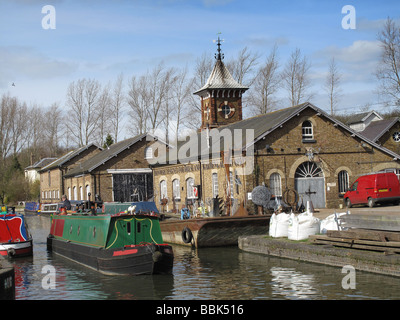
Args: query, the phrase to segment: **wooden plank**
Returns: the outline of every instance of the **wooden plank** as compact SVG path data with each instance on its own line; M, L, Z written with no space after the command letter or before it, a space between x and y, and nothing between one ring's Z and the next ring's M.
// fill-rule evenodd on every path
M315 244L328 244L336 246L350 248L367 250L374 251L388 252L395 253L400 253L400 242L383 242L379 241L359 240L339 238L328 237L328 236L315 235L308 238Z
M349 215L344 215L340 217L341 226L349 228L368 229L376 230L395 231L400 231L400 216L379 215L351 214Z
M346 231L330 230L327 231L327 236L335 238L343 238L363 240L368 240L385 242L390 241L396 241L400 242L400 232L394 232L374 230L360 229L351 229Z

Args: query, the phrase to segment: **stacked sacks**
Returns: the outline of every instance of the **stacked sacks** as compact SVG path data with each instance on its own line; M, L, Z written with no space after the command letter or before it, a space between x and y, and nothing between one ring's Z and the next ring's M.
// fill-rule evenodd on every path
M322 234L326 234L328 230L341 230L343 229L339 226L338 219L340 217L347 214L350 214L350 212L344 212L342 213L335 213L331 215L330 215L323 220L321 221L320 228L320 233Z
M314 235L320 232L320 220L313 216L312 212L307 211L297 215L291 214L289 220L288 235L288 239L293 240L301 240L308 239L309 235Z
M275 213L271 216L269 230L269 235L272 237L287 237L288 235L288 231L290 214L283 213L275 214Z

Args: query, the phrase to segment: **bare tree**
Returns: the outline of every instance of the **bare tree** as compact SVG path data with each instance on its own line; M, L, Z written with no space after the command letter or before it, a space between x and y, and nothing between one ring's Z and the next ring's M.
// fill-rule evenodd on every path
M106 137L113 129L111 120L112 114L110 106L111 106L110 89L108 84L103 89L98 99L97 107L98 119L98 123L96 131L95 142L100 146L102 146L104 141Z
M48 141L46 133L48 127L52 124L52 121L45 121L52 118L46 116L42 109L38 106L35 105L29 109L29 117L27 117L26 122L27 131L29 138L27 142L26 146L30 151L30 161L37 161L43 154L48 155L42 152L44 143L45 142L46 146ZM51 123L47 124L46 122L51 122Z
M265 114L274 110L276 101L277 100L273 97L279 88L281 80L280 74L278 72L279 64L277 58L277 48L275 45L264 64L259 68L258 73L255 79L253 87L250 91L249 96L249 101L252 108L253 113L257 115L260 114Z
M20 151L27 145L29 138L27 121L28 117L28 110L25 103L20 103L17 98L7 95L3 95L0 104L0 160L4 160L12 154L16 155Z
M95 140L95 135L99 119L99 109L98 107L101 87L98 81L90 79L81 79L76 82L72 82L69 86L67 94L67 104L69 108L69 112L70 118L67 124L76 143L80 146L86 145Z
M167 102L168 97L167 95L170 88L170 84L175 70L171 68L166 70L161 62L157 67L154 68L150 75L148 73L150 86L149 91L151 101L149 110L148 115L150 122L150 129L154 131L159 125L162 120L161 116L163 104Z
M130 107L130 111L129 114L135 126L130 128L133 133L140 134L147 132L148 130L155 131L163 121L163 110L166 106L168 102L168 94L175 72L173 68L166 69L161 63L152 70L139 78L133 77L130 84L128 103Z
M196 66L195 66L193 79L191 80L193 89L192 91L195 91L203 87L206 83L210 75L214 65L214 61L211 55L203 53L201 57L196 60ZM189 94L189 111L191 116L186 118L185 125L189 128L197 130L201 124L201 105L199 97L197 95Z
M134 76L133 76L130 83L128 95L128 104L130 108L128 113L131 120L128 129L133 135L136 135L146 133L148 128L147 125L147 114L150 104L150 98L147 89L148 84L146 76L142 76L138 79Z
M228 69L235 80L242 84L247 86L251 86L254 81L256 76L254 70L258 63L260 56L258 53L252 53L246 46L238 53L237 57L233 59L226 63Z
M333 57L330 61L329 68L329 72L326 79L325 84L325 88L327 92L329 97L329 101L330 105L331 115L334 115L335 109L339 101L340 97L340 88L339 88L341 80L341 73L340 73L335 60Z
M290 102L292 106L298 105L305 100L309 100L312 95L307 92L310 87L310 81L308 73L311 66L306 57L302 55L300 49L297 48L291 55L289 60L286 65L283 71L282 75L285 87L288 90Z
M110 114L110 118L114 132L113 131L115 144L118 141L118 136L120 132L121 128L120 126L124 110L125 104L125 99L123 91L123 74L121 73L115 82L113 90L110 99L110 108L111 106Z
M171 128L173 131L173 135L178 138L181 126L189 117L193 117L189 110L189 104L190 104L193 87L193 79L188 79L187 75L188 71L187 65L186 67L177 72L176 76L174 77L174 81L171 85L170 96L170 101L169 105L172 105L172 114L175 124L173 128Z
M400 36L400 30L392 19L388 18L382 30L378 35L378 40L380 41L382 49L381 56L381 60L376 72L376 75L380 83L378 90L380 95L391 100L389 103L393 103L398 106L400 106Z
M59 148L60 137L64 135L66 127L64 125L62 111L57 103L53 103L50 107L48 111L44 115L44 119L50 119L50 121L46 121L46 125L44 126L44 130L48 148L49 152L49 156L55 156L58 154Z

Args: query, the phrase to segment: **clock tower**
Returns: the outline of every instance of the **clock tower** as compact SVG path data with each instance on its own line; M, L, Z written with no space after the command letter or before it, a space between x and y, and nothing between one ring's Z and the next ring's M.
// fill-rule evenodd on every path
M199 95L201 99L201 110L202 124L200 130L208 128L210 129L229 124L242 120L242 94L249 88L242 85L234 79L226 67L223 62L224 56L221 52L221 40L218 36L217 45L218 49L215 55L216 62L212 71L205 85L193 94Z

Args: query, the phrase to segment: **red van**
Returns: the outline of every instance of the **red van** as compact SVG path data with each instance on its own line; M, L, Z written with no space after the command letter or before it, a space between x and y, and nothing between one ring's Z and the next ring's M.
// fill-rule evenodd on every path
M344 198L345 205L350 208L354 204L368 204L369 207L373 207L377 203L381 203L388 202L396 204L400 204L400 183L395 173L391 172L392 173L376 173L360 176L352 185L349 190L345 193Z

